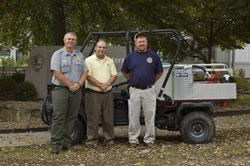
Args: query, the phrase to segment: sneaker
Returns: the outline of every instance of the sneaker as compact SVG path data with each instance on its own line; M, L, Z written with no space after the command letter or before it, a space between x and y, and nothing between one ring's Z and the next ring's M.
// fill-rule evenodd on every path
M134 143L130 143L129 147L132 148L136 148L138 144Z
M59 151L58 147L52 147L51 150L51 154L57 155L58 153L59 155Z
M64 151L77 152L78 150L72 146L70 145L68 146L63 146L62 149Z

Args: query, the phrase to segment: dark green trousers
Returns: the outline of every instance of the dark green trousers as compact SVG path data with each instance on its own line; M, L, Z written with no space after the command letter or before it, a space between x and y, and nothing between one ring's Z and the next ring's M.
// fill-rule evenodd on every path
M73 93L67 88L63 87L55 87L52 94L53 110L53 114L51 130L51 146L58 146L62 145L63 146L67 146L71 144L71 135L79 110L81 99L81 89L80 89Z

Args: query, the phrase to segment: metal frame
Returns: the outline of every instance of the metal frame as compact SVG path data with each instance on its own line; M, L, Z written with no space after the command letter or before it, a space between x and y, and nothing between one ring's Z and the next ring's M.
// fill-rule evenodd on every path
M175 37L176 41L176 52L173 60L166 76L162 84L162 86L159 92L158 97L160 98L163 94L165 87L171 74L172 70L174 66L178 56L181 49L181 40L180 36L175 30L169 29L162 29L158 30L142 31L125 31L107 32L91 32L87 37L83 43L82 47L81 47L80 51L83 52L88 43L92 38L92 37L96 37L96 40L89 54L87 55L89 56L93 53L94 49L94 48L100 37L106 37L104 36L112 37L123 36L125 37L126 47L126 54L127 56L130 52L130 47L129 40L131 39L132 42L130 43L134 43L133 40L134 35L139 32L143 32L144 33L148 36L149 35L163 35L169 36L167 35L172 35ZM132 47L132 52L134 49L134 45L130 46Z

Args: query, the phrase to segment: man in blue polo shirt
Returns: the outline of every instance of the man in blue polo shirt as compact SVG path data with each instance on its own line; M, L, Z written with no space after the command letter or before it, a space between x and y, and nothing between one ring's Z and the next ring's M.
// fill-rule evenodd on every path
M130 94L130 98L128 102L129 106L129 132L128 130L130 147L135 148L139 143L138 136L139 138L141 128L140 123L140 112L142 108L144 114L145 124L145 131L144 142L149 148L153 147L155 139L155 130L154 125L156 105L156 101L155 82L160 78L163 73L163 69L162 64L160 58L156 53L151 51L147 49L147 39L144 33L139 32L134 36L135 44L137 51L133 52L126 57L122 67L122 72L124 76L129 82L130 89L129 90Z

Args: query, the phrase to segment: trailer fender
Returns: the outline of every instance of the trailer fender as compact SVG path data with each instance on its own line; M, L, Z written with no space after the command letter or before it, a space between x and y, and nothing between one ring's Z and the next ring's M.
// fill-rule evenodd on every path
M211 114L215 111L217 110L216 105L214 103L210 102L203 102L199 103L193 102L185 102L187 103L182 103L178 106L176 116L175 124L176 128L179 128L180 123L183 116L180 115L183 115L188 114L190 112L199 111L203 111L208 113Z

